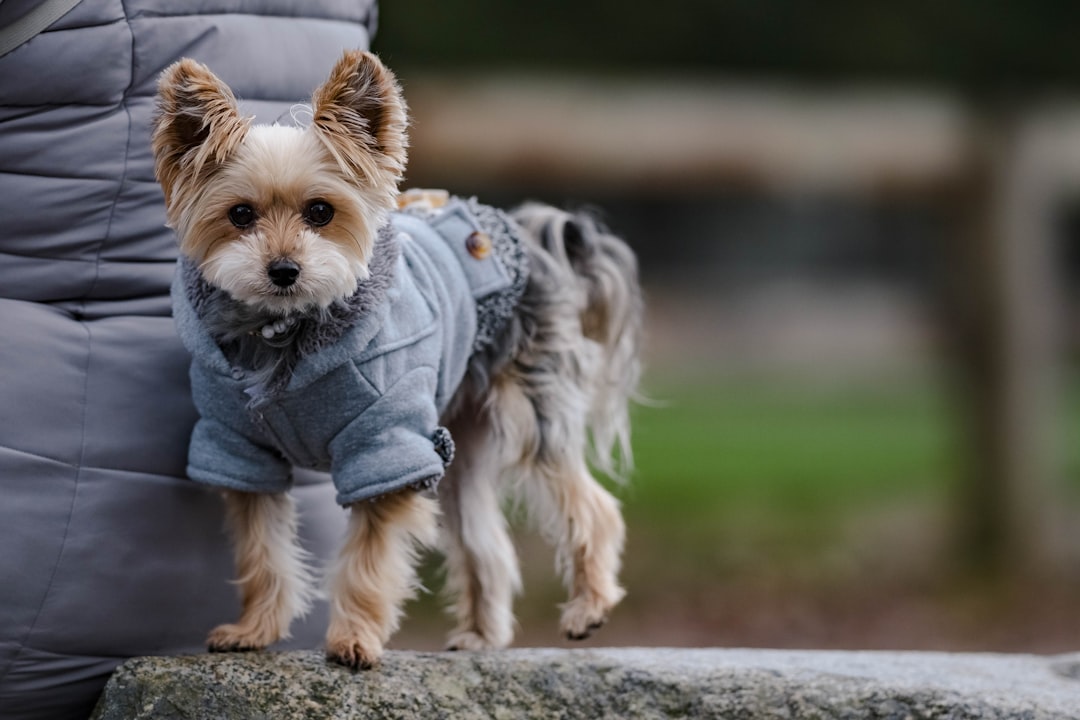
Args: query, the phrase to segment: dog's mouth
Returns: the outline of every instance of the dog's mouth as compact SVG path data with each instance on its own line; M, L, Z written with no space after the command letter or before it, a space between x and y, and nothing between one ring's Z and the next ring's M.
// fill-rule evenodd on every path
M255 307L260 307L275 314L284 315L300 312L311 304L311 299L305 288L299 283L287 287L283 287L267 282L261 289L246 298L239 298L244 302Z
M261 304L267 308L271 308L275 313L286 314L293 314L303 312L312 305L312 299L305 290L296 285L285 288L271 286L261 300Z

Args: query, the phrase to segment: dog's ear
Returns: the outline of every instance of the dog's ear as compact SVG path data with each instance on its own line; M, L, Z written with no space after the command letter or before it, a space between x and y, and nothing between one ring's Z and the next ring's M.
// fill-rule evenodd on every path
M363 51L347 51L334 67L327 81L315 91L312 99L313 113L313 127L328 150L347 172L374 187L396 192L396 187L403 174L407 158L407 109L394 74L374 55Z
M249 126L249 120L242 118L232 91L204 65L185 58L168 67L161 75L158 86L157 107L153 125L152 145L155 158L155 172L164 191L168 207L179 183L196 181L203 174L221 165L244 139Z

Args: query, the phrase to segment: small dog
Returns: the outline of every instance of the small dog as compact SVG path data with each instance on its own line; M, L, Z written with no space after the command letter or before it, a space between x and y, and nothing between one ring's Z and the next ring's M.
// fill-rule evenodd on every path
M311 100L312 120L307 128L253 125L241 115L232 92L204 66L185 58L162 73L153 132L156 175L164 191L169 224L178 234L182 259L172 293L178 330L191 353L193 398L200 414L191 442L188 473L195 480L223 487L242 595L242 617L210 632L210 651L261 649L287 636L291 619L304 613L316 593L313 572L295 538L297 521L288 491L293 464L328 470L350 515L345 543L330 583L331 614L325 649L329 659L357 669L371 667L398 626L403 602L415 593L417 553L437 541L440 529L456 623L447 647L467 650L507 646L513 634L512 598L521 586L517 562L501 509L505 489L515 491L552 543L569 592L560 627L569 638L584 638L601 625L624 594L617 581L625 530L617 502L591 475L588 463L614 477L630 462L628 403L638 382L642 304L634 253L587 216L533 204L506 214L472 200L450 199L440 192L398 194L406 160L406 106L394 76L372 53L346 52Z

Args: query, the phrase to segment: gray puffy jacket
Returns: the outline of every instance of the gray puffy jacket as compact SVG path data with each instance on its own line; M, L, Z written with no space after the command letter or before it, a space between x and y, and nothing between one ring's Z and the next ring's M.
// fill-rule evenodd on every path
M84 0L49 29L0 59L0 366L0 716L6 720L82 718L88 714L110 671L127 656L200 651L208 629L238 615L231 556L222 525L221 502L214 492L184 478L188 442L196 416L188 387L188 358L170 316L169 290L176 259L175 238L164 226L163 195L154 180L149 134L156 80L162 68L184 55L207 64L240 95L242 111L270 123L311 94L346 48L367 47L374 23L373 0L203 0L195 4L153 0ZM321 557L335 545L344 519L324 476L311 476L298 488L305 541ZM295 644L316 647L326 626L323 607L294 629ZM9 26L40 0L4 0L0 5L0 27Z

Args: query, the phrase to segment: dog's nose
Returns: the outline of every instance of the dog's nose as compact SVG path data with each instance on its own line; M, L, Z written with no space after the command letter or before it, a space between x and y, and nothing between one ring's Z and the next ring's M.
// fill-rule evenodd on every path
M295 262L285 259L272 261L267 267L267 271L272 283L279 287L285 288L294 284L300 272L300 268Z

